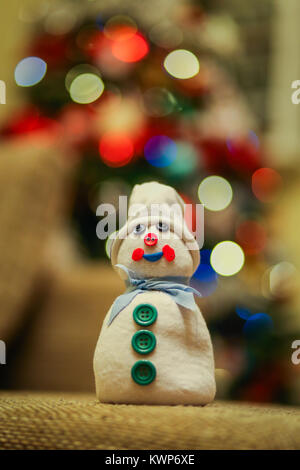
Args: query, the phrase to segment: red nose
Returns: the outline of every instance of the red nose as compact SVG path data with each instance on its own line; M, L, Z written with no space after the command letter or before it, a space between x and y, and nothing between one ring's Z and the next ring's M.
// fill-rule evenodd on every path
M157 244L158 238L156 234L152 233L148 233L144 238L144 243L148 246L153 246Z

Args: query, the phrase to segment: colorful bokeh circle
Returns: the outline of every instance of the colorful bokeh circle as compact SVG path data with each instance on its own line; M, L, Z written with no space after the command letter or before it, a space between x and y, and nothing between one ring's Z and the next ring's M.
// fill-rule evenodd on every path
M125 165L129 163L132 158L134 154L134 145L131 139L128 135L121 133L111 132L103 135L100 140L99 145L99 149L100 155L105 164L112 167L120 167Z
M156 167L166 167L172 164L175 160L177 156L177 146L175 142L170 138L164 135L158 135L149 139L146 144L144 149L144 153L145 157L150 164Z

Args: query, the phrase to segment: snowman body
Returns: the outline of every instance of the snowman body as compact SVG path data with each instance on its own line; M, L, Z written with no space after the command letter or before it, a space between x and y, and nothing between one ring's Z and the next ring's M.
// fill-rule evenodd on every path
M94 367L97 397L102 402L136 404L147 404L174 405L178 404L201 405L207 404L214 399L215 391L214 363L212 347L209 333L201 313L197 307L193 311L179 306L168 293L157 291L149 291L138 294L118 315L109 325L110 310L105 318L97 345L94 357Z
M213 351L209 333L206 324L193 296L196 292L188 286L189 280L199 263L200 259L199 247L196 241L185 225L184 216L184 203L173 188L154 182L134 186L129 203L129 215L126 223L119 231L112 244L110 252L112 264L127 285L126 293L117 298L104 320L94 356L94 368L97 396L100 401L108 403L173 405L205 405L214 399L216 389L215 380ZM152 211L152 203L159 204L159 213ZM137 210L130 212L137 205Z

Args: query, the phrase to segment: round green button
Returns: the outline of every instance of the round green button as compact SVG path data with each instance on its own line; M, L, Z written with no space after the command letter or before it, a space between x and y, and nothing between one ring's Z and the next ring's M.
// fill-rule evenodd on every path
M142 385L147 385L151 383L155 379L156 375L156 369L154 365L149 361L143 360L141 360L136 362L133 366L131 370L131 374L133 379L137 384Z
M132 346L134 350L140 354L147 354L151 352L155 348L156 344L156 340L155 336L151 331L145 330L140 330L133 335L132 340Z
M156 321L157 317L157 309L153 306L150 304L140 304L134 309L133 313L133 317L136 323L140 325L141 326L148 326L152 324Z

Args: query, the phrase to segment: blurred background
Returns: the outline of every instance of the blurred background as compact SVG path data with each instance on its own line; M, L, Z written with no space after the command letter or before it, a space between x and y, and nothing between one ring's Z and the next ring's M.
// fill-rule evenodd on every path
M0 108L0 337L7 345L7 365L0 365L0 387L6 389L77 391L94 391L92 357L103 318L116 296L122 292L123 286L111 268L106 250L107 244L96 237L96 208L102 203L118 204L119 195L129 195L134 184L155 180L175 187L188 204L205 204L205 242L201 252L201 262L191 282L203 295L198 302L211 332L214 346L219 398L300 405L300 366L292 363L292 341L300 339L299 290L300 251L298 242L300 191L299 166L300 107L292 103L292 83L300 78L300 55L296 49L300 6L296 1L253 0L247 3L236 0L154 0L150 2L122 0L12 0L0 6L1 43L0 56L1 103Z

